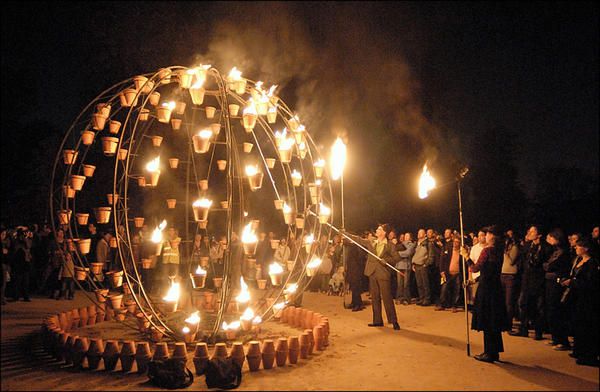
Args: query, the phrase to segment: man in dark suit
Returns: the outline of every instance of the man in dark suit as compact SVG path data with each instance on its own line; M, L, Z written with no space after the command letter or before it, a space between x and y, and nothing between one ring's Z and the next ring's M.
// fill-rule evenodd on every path
M372 301L373 311L373 322L367 325L371 327L378 327L383 326L382 309L381 301L383 301L388 321L396 331L400 329L397 319L391 288L391 274L389 268L371 254L369 253L363 274L369 277L369 289ZM388 229L387 225L383 224L378 226L375 234L376 240L372 242L354 235L348 235L354 240L387 263L393 265L400 260L395 244L387 241L387 235Z

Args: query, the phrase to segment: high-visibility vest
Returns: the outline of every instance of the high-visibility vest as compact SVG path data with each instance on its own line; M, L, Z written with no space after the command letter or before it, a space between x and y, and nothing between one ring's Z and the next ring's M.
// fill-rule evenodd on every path
M177 247L171 247L171 245L170 241L166 241L163 245L163 264L179 264L180 262L179 248Z

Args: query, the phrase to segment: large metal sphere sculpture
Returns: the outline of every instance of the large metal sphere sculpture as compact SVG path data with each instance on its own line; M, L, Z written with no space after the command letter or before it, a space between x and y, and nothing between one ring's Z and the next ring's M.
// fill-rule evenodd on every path
M214 339L225 324L235 323L244 308L250 308L254 322L266 321L305 290L326 250L326 244L311 246L311 240L331 236L332 202L331 189L324 163L311 136L294 113L275 93L275 86L267 90L262 83L243 78L235 68L225 77L215 67L201 65L195 68L173 66L126 80L106 90L87 105L67 131L55 161L50 193L53 229L63 228L79 286L86 282L86 295L97 304L109 298L117 309L123 293L132 298L137 310L150 326L177 340L185 338L179 324L173 321L187 317L194 310L192 301L179 305L179 318L170 317L177 306L168 311L172 298L149 294L144 271L161 251L164 243L161 222L181 228L182 248L189 250L196 233L211 235L218 231L224 235L222 281L215 275L216 309L201 309L199 316L210 321L198 338ZM242 300L235 309L235 294L248 295L244 287L257 268L253 257L256 247L256 230L280 232L291 245L292 253L286 265L273 264L270 271L263 271L263 276L273 280L268 289L264 289L264 280L251 283L258 286L247 303ZM87 223L95 223L102 231L111 230L116 235L111 241L118 262L109 270L90 256L90 242L83 229ZM162 293L180 286L182 291L201 291L205 281L201 279L207 267L205 257L199 266L196 260L188 264L189 271L169 288L166 275ZM243 266L246 282L238 282ZM248 315L246 311L241 319L248 325Z

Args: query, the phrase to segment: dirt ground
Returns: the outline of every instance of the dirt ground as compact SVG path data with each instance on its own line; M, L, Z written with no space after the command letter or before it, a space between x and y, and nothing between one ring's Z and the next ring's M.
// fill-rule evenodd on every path
M599 368L579 366L564 352L554 351L542 341L504 335L505 352L501 357L502 363L485 364L465 355L465 313L435 312L432 307L405 306L397 305L398 316L402 330L396 332L389 326L382 328L366 327L371 320L371 307L357 313L343 309L341 298L314 293L304 295L304 306L329 316L331 328L330 344L326 351L316 353L311 360L299 360L298 364L250 373L244 364L241 390L595 390L599 390ZM75 301L64 301L36 298L30 303L10 303L1 307L1 390L147 390L156 389L147 383L147 377L134 374L122 374L119 370L109 374L102 370L76 372L53 361L42 349L37 333L43 316L87 304L85 298L79 294ZM482 334L471 331L471 355L482 352ZM203 376L197 377L189 390L203 390L207 389Z

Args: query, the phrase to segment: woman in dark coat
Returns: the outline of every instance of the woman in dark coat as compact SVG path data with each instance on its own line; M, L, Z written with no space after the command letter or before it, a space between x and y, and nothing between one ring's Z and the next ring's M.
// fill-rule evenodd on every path
M362 301L361 294L363 291L363 286L362 281L364 268L366 260L359 251L357 246L344 239L343 241L344 251L344 255L346 259L346 279L352 294L352 300L348 307L355 311L360 311L365 308Z
M478 289L475 298L471 329L484 332L484 353L474 356L478 361L490 362L499 361L499 353L504 351L501 332L509 330L509 325L504 300L501 282L501 270L503 262L503 244L501 231L495 226L486 227L486 244L476 264L469 260L471 272L481 272Z
M564 299L573 304L574 308L573 320L574 342L573 352L569 355L577 359L576 363L580 365L587 365L598 366L600 318L598 313L600 284L599 264L597 259L591 257L592 244L585 240L579 240L576 245L577 260L568 279L562 282L562 285L568 287L569 292Z

